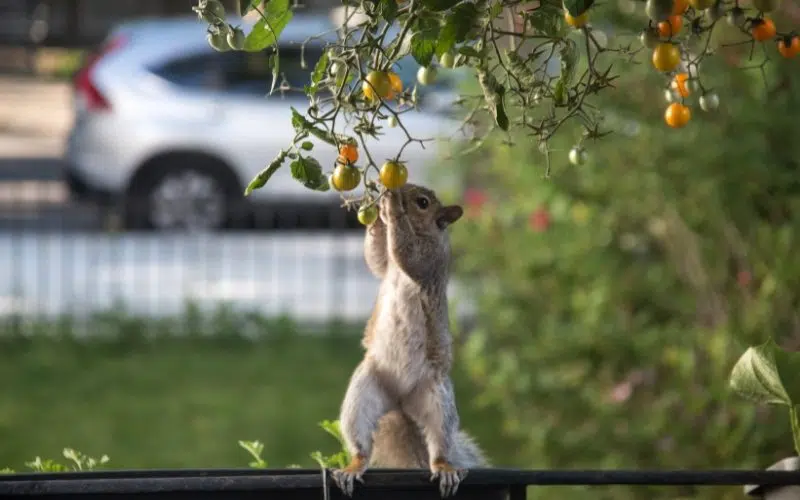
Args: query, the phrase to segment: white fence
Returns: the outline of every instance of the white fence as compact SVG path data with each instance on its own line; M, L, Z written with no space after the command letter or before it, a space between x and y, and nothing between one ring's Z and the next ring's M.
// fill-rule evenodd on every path
M121 302L130 313L152 316L180 314L189 300L202 308L215 308L221 303L271 316L286 314L301 321L316 322L336 318L359 321L368 317L374 302L379 281L368 271L363 259L363 234L316 233L172 235L156 234L10 233L0 234L0 316L15 314L30 317L43 317L64 314L82 315L108 309Z

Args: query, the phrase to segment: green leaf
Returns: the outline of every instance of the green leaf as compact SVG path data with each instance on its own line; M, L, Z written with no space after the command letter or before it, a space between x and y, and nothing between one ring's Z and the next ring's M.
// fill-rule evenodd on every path
M455 8L446 16L445 21L440 33L436 50L436 55L441 55L449 51L458 43L464 42L477 19L480 14L476 6L472 3L465 3L459 5Z
M304 141L301 145L301 147L303 150L310 151L313 149L314 145L312 142L308 141Z
M493 116L498 127L507 132L509 125L509 120L504 108L504 102L505 88L496 80L494 76L485 69L482 68L478 70L478 81L483 91L486 102L490 112Z
M398 4L397 0L379 0L378 2L377 9L380 16L390 24L396 19L398 11Z
M729 382L731 388L741 396L757 403L774 404L782 404L792 407L793 403L782 382L776 361L776 353L781 350L771 338L763 344L748 348L735 364L732 370ZM789 376L795 376L794 372Z
M572 16L575 17L580 15L587 11L593 4L594 0L564 0L563 5Z
M411 53L416 62L422 66L429 66L435 53L438 42L439 30L439 24L432 20L423 21L421 20L418 25L418 30L414 35L411 42Z
M329 58L328 51L324 51L317 63L311 76L311 86L306 89L306 93L309 97L313 95L317 92L319 83L324 77L328 66Z
M292 117L291 121L294 128L297 133L308 133L332 145L337 145L337 138L339 142L346 142L354 140L347 136L340 134L335 135L332 133L315 126L310 122L293 107L290 107L292 113Z
M444 11L449 9L453 7L462 0L422 0L422 5L428 9L434 11Z
M323 192L329 190L329 182L322 172L322 168L318 161L313 158L300 157L292 162L290 166L292 175L295 179L302 183L306 188Z
M467 57L473 57L479 59L481 58L481 53L477 51L474 47L468 46L462 46L458 48L458 52L463 55Z
M290 0L272 0L266 2L263 16L255 24L250 32L245 39L244 50L256 52L262 50L275 44L282 32L293 16L293 13L290 8Z
M255 176L248 185L245 190L244 195L249 196L254 190L259 189L265 185L274 174L284 163L288 155L288 150L281 150L274 160L264 169Z
M526 20L536 32L546 36L559 36L561 28L563 27L563 9L559 7L556 3L543 3L536 9L526 14Z

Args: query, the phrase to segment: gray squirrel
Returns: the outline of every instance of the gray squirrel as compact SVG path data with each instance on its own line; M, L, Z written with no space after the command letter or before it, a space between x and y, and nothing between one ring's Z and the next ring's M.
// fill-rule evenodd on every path
M407 184L395 190L387 190L379 200L379 218L366 229L364 249L366 263L373 274L382 280L372 314L366 325L362 344L366 351L364 358L353 372L341 408L339 425L352 461L345 467L331 471L333 480L348 497L353 495L355 481L363 482L362 476L368 467L399 468L430 468L432 481L438 480L441 497L453 496L470 468L488 466L483 453L470 436L461 430L450 371L453 359L446 290L449 278L450 246L447 228L461 218L464 209L457 205L443 206L432 190L413 184Z

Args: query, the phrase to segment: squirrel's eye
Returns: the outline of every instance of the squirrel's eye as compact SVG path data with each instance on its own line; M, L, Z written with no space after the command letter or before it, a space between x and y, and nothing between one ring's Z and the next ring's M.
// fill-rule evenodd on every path
M416 200L417 205L422 209L426 209L429 205L429 201L427 198L423 197L418 197Z

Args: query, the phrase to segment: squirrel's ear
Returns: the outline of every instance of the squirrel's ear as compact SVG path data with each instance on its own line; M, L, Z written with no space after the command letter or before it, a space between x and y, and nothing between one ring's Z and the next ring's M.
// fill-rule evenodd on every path
M436 222L438 227L443 230L448 226L460 219L463 214L463 208L458 205L451 205L440 208L437 214Z

